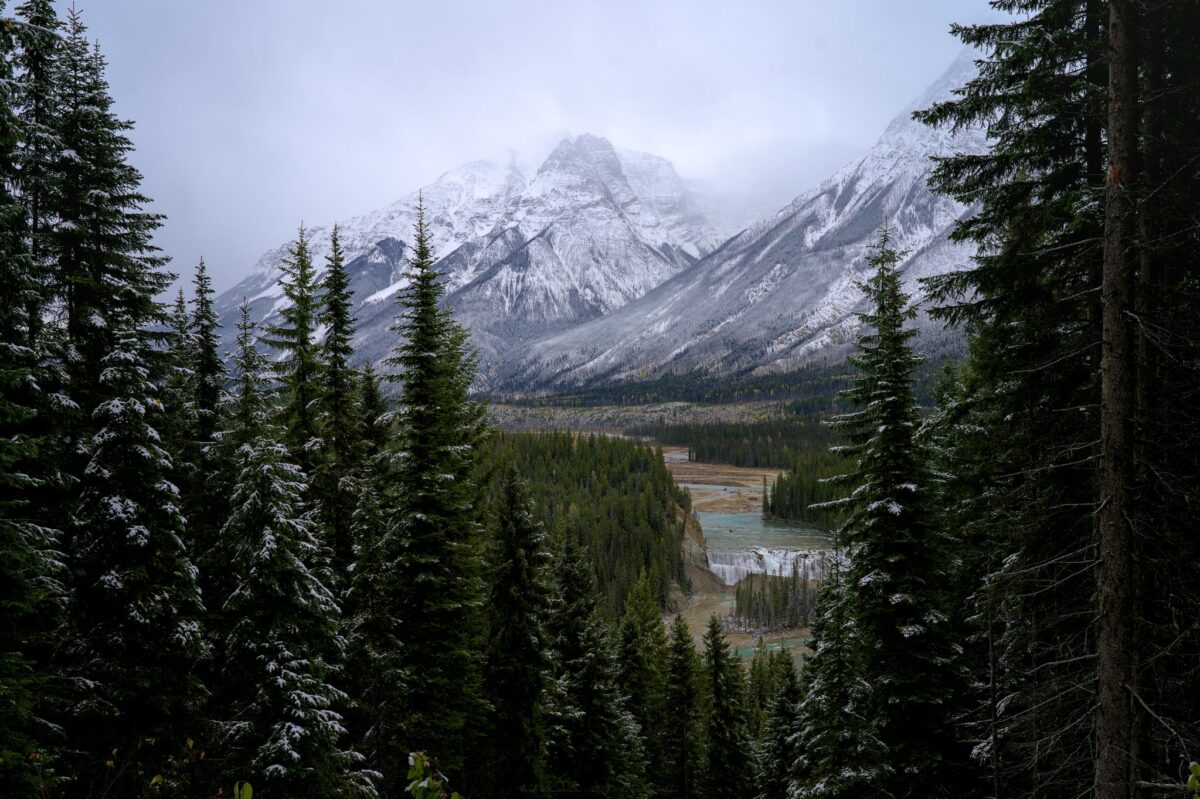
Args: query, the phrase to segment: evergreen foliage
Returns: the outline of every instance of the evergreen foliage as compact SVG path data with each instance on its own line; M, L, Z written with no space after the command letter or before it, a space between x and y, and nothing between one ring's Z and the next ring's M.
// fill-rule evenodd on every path
M880 698L875 719L892 774L881 786L897 797L951 795L966 760L953 731L954 697L961 693L959 648L952 643L944 585L949 576L947 545L933 523L925 461L913 436L918 422L911 378L918 360L909 343L915 332L904 324L915 315L901 287L898 265L902 255L890 246L890 233L885 227L870 263L875 270L862 285L870 310L860 316L868 330L859 338L852 362L862 372L844 395L857 409L834 419L848 442L845 450L855 458L855 468L846 478L854 487L849 500L853 509L837 536L847 555L848 602L861 652L860 673Z
M379 379L372 366L368 364L361 368L358 374L357 390L361 417L360 421L361 429L360 439L363 447L362 457L367 461L375 459L384 451L390 420L387 413L387 406L381 391Z
M193 356L192 366L193 412L195 416L195 430L192 438L203 448L209 445L219 427L223 392L226 375L224 363L221 357L219 332L220 322L213 306L214 291L205 263L202 258L197 265L193 279L192 311L188 330L190 334Z
M266 343L280 351L283 357L277 365L276 372L283 388L282 417L285 429L285 440L292 458L307 474L311 473L317 450L320 445L316 407L320 390L317 334L318 312L317 284L308 244L306 229L301 224L297 236L281 266L283 274L279 283L287 303L280 312L281 321L268 327Z
M545 650L547 643L542 624L550 604L549 565L550 553L543 528L535 519L526 485L511 466L505 473L492 539L492 552L489 572L488 635L485 649L484 696L490 708L487 729L487 777L483 792L498 799L545 794L545 779L543 717L550 661Z
M546 625L552 668L546 707L550 785L553 792L573 792L581 796L619 796L636 797L644 795L644 764L638 724L629 711L619 683L619 669L612 631L602 618L596 605L594 579L572 537L563 535L552 566L556 581Z
M219 536L225 561L219 565L232 575L233 591L221 601L227 626L221 642L219 725L223 752L220 761L225 775L235 775L279 796L346 796L352 787L371 794L369 775L355 774L353 765L360 757L341 748L346 733L340 711L349 698L331 683L337 676L344 645L338 629L340 610L328 587L330 577L310 513L304 508L305 476L288 458L280 427L274 420L276 402L268 385L267 362L258 350L248 312L244 305L236 359L240 387L232 416L235 426L226 435L238 443L230 477L230 511Z
M735 653L730 649L719 621L712 615L704 637L704 678L710 699L707 717L707 728L704 764L704 797L719 797L744 795L752 791L754 774L746 725L745 685L740 663Z
M663 770L661 796L689 799L700 795L700 775L703 762L703 729L701 723L701 686L702 666L686 622L682 616L676 616L671 626L669 646L666 660L665 711L663 727L662 758L658 766Z
M182 403L186 410L181 439L180 456L189 467L181 483L184 510L189 520L189 543L200 571L200 587L205 596L225 596L228 592L229 585L222 585L223 572L208 559L219 552L217 539L222 519L228 507L226 488L220 481L230 467L222 458L233 453L219 444L219 431L224 421L223 414L227 406L225 390L227 375L220 351L220 323L213 307L213 291L205 263L201 258L195 270L190 314L186 333L188 378Z
M150 240L163 221L160 215L143 210L149 199L140 193L141 174L125 160L134 146L126 134L132 125L115 117L104 74L105 62L98 50L89 47L84 24L75 9L69 12L61 56L61 115L56 120L57 157L54 199L56 218L51 237L55 290L63 319L64 357L71 376L71 399L87 413L107 391L100 387L102 362L117 346L120 333L166 322L166 315L155 298L167 288L174 276L164 270L166 261Z
M384 618L364 619L365 628L381 627L398 648L394 654L383 655L373 678L388 696L370 708L384 717L372 734L372 762L389 762L417 750L430 752L450 775L462 775L468 738L478 730L482 716L480 647L484 592L474 480L474 450L484 434L482 409L466 396L474 374L474 359L466 349L466 333L440 304L443 291L422 208L418 213L407 287L399 293L396 331L402 340L386 364L397 372L389 377L399 388L392 454L383 495L384 528L379 541L380 556L363 564L384 571L363 576L380 595L369 607ZM372 653L383 653L378 644L370 644Z
M790 657L761 642L746 671L717 619L710 620L701 661L682 616L665 632L661 616L688 589L682 551L690 497L674 485L658 451L637 441L559 433L486 435L466 334L447 307L422 209L386 377L398 390L390 407L371 364L354 371L352 295L337 230L320 286L302 227L286 266L282 322L269 330L280 357L273 385L246 309L240 330L236 397L228 397L211 281L201 260L191 302L160 303L172 277L152 241L162 219L146 210L126 122L114 115L102 58L75 10L61 23L50 0L25 0L0 27L0 789L3 797L219 796L236 780L263 796L444 796L448 782L434 762L471 796L859 797L1140 797L1180 793L1197 768L1200 662L1195 522L1200 487L1197 252L1200 211L1200 7L1179 1L996 0L1015 19L953 29L981 54L978 77L918 117L932 124L987 127L987 152L940 159L933 183L973 209L953 235L979 252L969 267L928 281L935 313L970 336L965 362L948 369L913 356L897 254L885 233L863 288L871 308L853 365L717 379L688 374L519 401L529 405L665 401L771 402L778 415L738 424L645 426L635 432L689 447L693 459L790 470L764 491L764 515L840 527L839 545L811 607L816 574L756 575L736 588L734 626L813 625L813 652L798 683Z
M849 608L849 592L842 578L840 564L834 561L817 597L817 619L812 631L813 657L809 659L803 671L804 697L797 709L796 731L792 743L796 756L790 771L788 799L818 799L860 796L875 793L893 777L886 746L878 737L879 721L873 711L882 704L874 695L874 687L861 676L859 632Z
M1195 415L1175 401L1192 390L1196 318L1194 281L1184 263L1194 262L1195 169L1196 86L1200 86L1200 51L1187 28L1200 22L1189 3L1139 4L1045 0L1021 5L1015 20L954 28L956 35L981 50L980 73L949 100L917 114L931 125L986 125L991 146L985 154L944 159L933 175L936 188L979 208L953 235L979 247L970 268L929 282L938 314L970 332L970 354L930 435L940 446L948 527L969 543L961 582L976 587L963 628L971 633L970 661L979 686L967 733L986 768L988 791L1017 797L1053 794L1136 795L1142 785L1179 781L1181 742L1196 738L1177 732L1199 709L1182 687L1196 670L1158 667L1200 647L1195 630L1187 634L1166 620L1195 595L1178 566L1195 556L1188 497L1198 484L1194 458L1177 448L1196 427ZM1115 748L1121 777L1095 784L1101 762L1112 768L1111 734L1126 742ZM1124 626L1133 643L1112 647L1113 625ZM1097 547L1115 536L1125 542L1123 553ZM1117 413L1112 390L1118 373L1122 397ZM1125 471L1114 491L1112 468ZM1096 616L1097 596L1107 611Z
M11 104L21 140L13 155L14 166L18 172L23 215L26 221L25 240L32 285L23 297L26 315L30 322L26 344L32 347L41 334L43 315L54 299L51 263L55 247L52 236L57 219L57 200L59 192L62 144L60 140L63 99L61 23L50 0L27 0L16 7L15 47L5 51L13 54L4 63L15 68Z
M775 418L745 423L672 424L637 425L626 431L630 435L645 436L665 445L687 446L690 461L749 467L776 467L788 470L773 480L765 494L764 517L817 524L833 530L843 521L840 510L827 504L844 497L846 488L828 479L846 472L846 457L830 448L837 442L837 433L821 418L808 414L785 413Z
M765 722L757 755L757 799L779 799L787 796L791 768L798 755L799 707L802 693L791 654L781 648L769 655L769 702L765 707Z
M352 297L336 224L330 238L331 249L322 283L321 311L317 319L326 330L319 348L320 384L316 415L322 438L320 456L313 473L313 489L321 499L319 508L328 546L333 555L335 582L343 583L354 557L351 525L356 501L354 481L346 478L355 474L361 463L362 424L359 411L358 388L349 360L353 354L352 341L354 320L351 314Z
M200 623L204 610L183 538L186 522L179 509L177 488L170 482L171 462L152 423L163 411L145 365L148 347L138 334L128 331L118 334L117 344L103 360L98 387L100 401L91 415L97 430L88 442L88 464L81 477L81 495L65 540L67 601L60 662L71 686L60 720L68 748L69 796L101 791L131 795L146 789L152 779L167 770L168 758L186 737L197 733L197 711L204 692L194 672L203 648Z
M734 621L748 628L757 630L792 629L809 626L812 620L816 584L808 559L796 559L792 563L790 574L751 574L739 581L734 589Z
M498 433L492 437L486 464L513 463L530 485L537 513L547 528L569 530L586 553L597 583L601 588L604 614L612 621L623 615L628 595L643 574L649 583L652 595L661 608L666 605L672 582L686 588L681 549L686 522L679 509L690 510L690 498L675 485L658 452L642 443L605 436L579 436L562 432L528 433Z
M40 510L30 499L31 492L45 482L47 471L34 425L41 403L37 386L39 370L34 346L36 326L30 315L40 307L41 289L27 246L28 229L23 203L9 190L16 179L18 131L11 98L11 60L15 43L10 31L0 29L0 282L10 298L0 303L0 795L29 796L36 786L35 698L44 688L44 663L39 663L35 642L48 617L54 617L58 556L53 550L57 534L39 521Z
M645 574L636 583L627 601L624 615L618 629L619 681L623 692L628 698L628 707L640 730L647 763L660 764L664 760L666 728L666 665L668 642L659 604L652 592L649 580ZM658 794L669 789L666 772L654 768L648 774L650 784Z

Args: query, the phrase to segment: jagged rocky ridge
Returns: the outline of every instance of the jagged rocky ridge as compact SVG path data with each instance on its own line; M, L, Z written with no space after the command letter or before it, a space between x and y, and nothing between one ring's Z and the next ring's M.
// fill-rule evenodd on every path
M695 262L718 245L720 239L668 161L653 155L618 149L602 138L585 135L562 141L535 173L524 167L515 153L463 165L385 209L339 223L356 302L357 332L355 347L361 359L378 360L393 347L394 295L405 285L404 270L419 195L424 203L447 288L447 301L472 333L485 380L512 349L615 310ZM230 331L243 297L250 302L254 319L263 320L279 312L283 299L277 282L289 244L266 253L244 281L218 298L217 308ZM329 225L309 230L316 267L322 271L328 250Z
M537 343L522 363L512 365L503 382L510 387L572 385L591 382L640 380L670 372L723 374L786 371L811 363L843 358L858 328L861 293L855 284L866 275L866 259L885 220L893 228L898 248L907 253L903 266L908 291L920 298L919 278L965 267L973 251L948 240L950 229L968 209L951 199L935 195L926 184L935 156L958 152L981 152L987 143L981 130L932 130L910 119L912 111L944 98L973 75L976 67L966 52L921 97L897 116L869 152L772 216L738 234L700 262L613 313Z
M911 111L946 97L975 73L970 53L963 53L926 93L899 114L864 157L724 243L702 209L705 200L687 187L667 159L614 147L606 139L585 135L562 141L534 172L513 153L464 165L384 209L339 223L356 301L358 358L377 362L395 346L393 297L402 286L418 195L422 195L447 287L447 302L470 331L480 357L480 388L520 392L645 379L668 373L760 374L842 359L854 338L861 295L855 284L866 274L866 258L885 219L894 230L898 247L908 253L903 266L908 290L920 299L919 278L963 267L973 252L948 240L948 232L968 208L931 192L926 183L936 155L982 151L987 143L981 130L931 130L911 120ZM258 321L275 315L283 303L277 281L287 244L265 254L244 281L217 300L229 336L244 296ZM310 230L316 266L321 271L328 248L328 225ZM938 330L926 321L925 346L937 346Z

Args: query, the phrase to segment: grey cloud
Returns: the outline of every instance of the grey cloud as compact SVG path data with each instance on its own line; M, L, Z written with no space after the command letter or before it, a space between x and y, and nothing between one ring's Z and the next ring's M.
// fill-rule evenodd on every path
M985 0L849 0L845 2L677 0L510 0L441 2L220 0L191 3L157 0L98 0L81 6L85 21L108 57L110 82L119 114L134 120L135 162L145 174L145 189L169 220L158 241L185 275L203 254L222 290L239 280L263 251L290 237L299 221L323 222L380 207L459 163L514 147L534 160L567 133L595 132L622 146L667 156L687 177L758 202L784 202L864 150L892 117L951 61L962 46L947 33L950 22L995 19Z

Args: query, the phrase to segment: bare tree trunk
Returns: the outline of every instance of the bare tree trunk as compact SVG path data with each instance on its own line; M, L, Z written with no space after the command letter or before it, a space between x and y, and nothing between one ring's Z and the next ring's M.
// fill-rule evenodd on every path
M1142 700L1154 704L1159 697L1154 671L1143 666L1152 638L1153 601L1156 594L1156 571L1146 547L1138 545L1152 529L1154 482L1152 463L1160 457L1159 396L1161 381L1157 345L1149 332L1160 325L1160 245L1157 240L1159 229L1161 164L1163 62L1162 9L1145 5L1139 28L1144 75L1139 90L1141 141L1137 219L1136 337L1135 446L1135 503L1136 507L1134 549L1134 686ZM1150 780L1149 763L1153 759L1151 725L1148 715L1135 706L1132 765L1135 785Z
M1133 795L1132 760L1134 718L1131 693L1133 682L1134 539L1132 525L1131 489L1134 483L1133 424L1135 393L1135 348L1131 316L1135 309L1136 256L1134 249L1136 215L1134 194L1137 147L1137 66L1133 26L1136 12L1132 0L1110 0L1108 26L1109 85L1108 90L1108 166L1105 197L1104 259L1102 280L1101 431L1101 459L1097 521L1098 565L1096 571L1098 611L1097 652L1096 760L1094 794L1097 799L1126 799Z

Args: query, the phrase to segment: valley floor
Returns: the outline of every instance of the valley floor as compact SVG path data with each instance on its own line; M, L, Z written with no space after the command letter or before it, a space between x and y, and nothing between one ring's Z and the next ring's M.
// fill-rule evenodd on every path
M663 446L664 461L676 482L691 489L693 510L704 513L739 514L760 514L762 505L761 494L763 479L773 480L780 470L773 469L748 468L688 461L686 447ZM733 586L727 586L709 571L706 576L699 576L692 570L693 593L687 596L681 612L699 646L710 615L726 616L732 612L734 605ZM808 628L771 631L760 636L768 649L784 647L795 657L811 652L807 646L811 634ZM752 657L760 634L729 629L727 634L731 644L744 659Z

